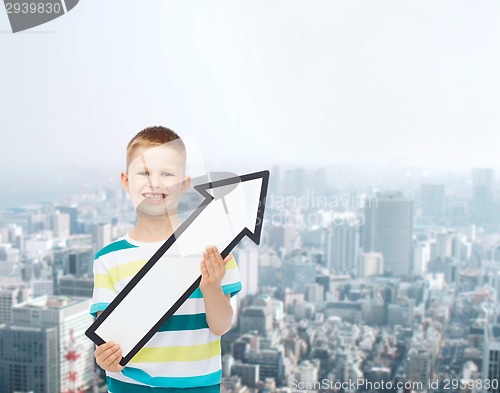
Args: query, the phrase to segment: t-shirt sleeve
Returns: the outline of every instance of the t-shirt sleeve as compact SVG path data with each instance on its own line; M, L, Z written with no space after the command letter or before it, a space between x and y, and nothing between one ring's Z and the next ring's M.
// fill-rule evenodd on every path
M234 257L226 264L226 272L221 284L222 284L223 293L228 294L232 297L238 293L242 289L242 285L240 279L240 275L238 266L236 261Z
M94 281L93 295L90 310L90 314L97 318L97 312L102 311L113 301L117 294L116 290L115 290L111 275L101 259L96 258L93 265Z

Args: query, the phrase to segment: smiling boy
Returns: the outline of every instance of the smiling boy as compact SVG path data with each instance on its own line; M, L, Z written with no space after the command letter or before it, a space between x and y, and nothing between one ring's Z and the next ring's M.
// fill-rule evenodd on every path
M232 325L233 311L228 298L241 290L238 267L231 253L223 260L216 247L206 247L200 265L201 279L200 286L124 368L119 364L122 354L119 343L108 342L97 347L94 353L98 365L106 370L108 390L113 393L145 393L190 392L211 393L220 391L221 372L221 359L220 336L228 331ZM177 215L177 205L180 198L189 188L191 180L186 174L186 150L182 139L173 131L164 127L148 127L137 134L127 145L127 170L121 173L121 182L136 208L137 220L136 226L127 234L96 253L94 265L94 287L91 314L98 317L102 312L165 241L171 236L181 223Z

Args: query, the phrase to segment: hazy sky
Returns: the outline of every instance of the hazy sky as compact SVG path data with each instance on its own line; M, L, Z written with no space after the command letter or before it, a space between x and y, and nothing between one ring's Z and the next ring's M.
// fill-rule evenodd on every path
M256 171L275 163L303 166L325 165L339 162L370 166L420 165L427 167L463 169L475 166L500 167L500 2L491 1L293 1L83 0L69 14L24 33L11 34L5 11L0 11L0 119L2 152L0 159L1 170L37 174L54 165L70 168L123 165L126 142L137 132L148 125L163 124L184 135L196 136L205 159L231 171L236 162L254 163Z

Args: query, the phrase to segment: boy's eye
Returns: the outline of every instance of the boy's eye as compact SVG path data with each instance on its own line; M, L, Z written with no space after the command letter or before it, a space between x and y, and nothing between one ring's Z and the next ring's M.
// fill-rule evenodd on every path
M150 174L147 172L141 172L138 174L144 176Z
M172 174L167 172L163 173L163 176L172 176Z

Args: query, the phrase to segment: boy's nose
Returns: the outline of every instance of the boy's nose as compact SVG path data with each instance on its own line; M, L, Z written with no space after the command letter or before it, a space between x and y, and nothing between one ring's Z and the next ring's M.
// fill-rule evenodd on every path
M162 180L161 176L157 175L150 175L149 178L149 184L151 188L161 188L162 186Z

